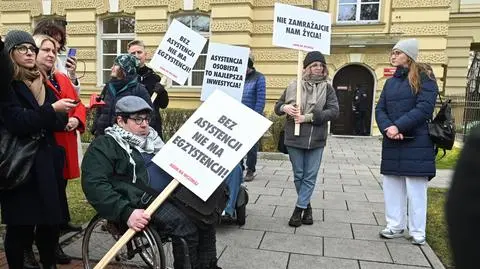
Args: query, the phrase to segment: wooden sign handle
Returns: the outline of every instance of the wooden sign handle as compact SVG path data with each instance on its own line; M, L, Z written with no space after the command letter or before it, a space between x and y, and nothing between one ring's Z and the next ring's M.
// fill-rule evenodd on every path
M302 88L301 84L303 73L303 51L299 50L298 52L297 67L297 83L296 88L297 86L296 97L296 104L299 111L301 113L300 108L301 110L301 104L302 102L301 97ZM295 124L294 135L299 137L300 133L300 124Z
M151 102L153 103L157 96L157 93L155 92L154 91L151 97Z
M115 244L100 261L93 269L103 269L113 258L122 247L134 236L136 232L130 227ZM152 215L158 208L175 189L179 184L179 180L173 179L167 186L147 208L145 211L147 214Z

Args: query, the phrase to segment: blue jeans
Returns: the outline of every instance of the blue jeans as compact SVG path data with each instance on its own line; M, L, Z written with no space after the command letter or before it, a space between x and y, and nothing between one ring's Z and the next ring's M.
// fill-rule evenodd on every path
M241 183L243 182L243 170L240 164L236 166L235 167L227 177L226 182L229 188L229 198L226 205L225 212L232 217L235 211L237 199Z
M296 190L298 196L296 206L305 209L310 202L311 197L315 187L317 176L320 166L324 148L323 147L312 149L304 149L287 146L290 160L291 161L294 175L294 182Z
M257 162L257 156L259 145L259 144L257 141L248 152L246 156L246 168L251 171L255 173L256 169L255 167ZM241 166L243 170L245 169L244 165L244 161L242 157L241 164Z

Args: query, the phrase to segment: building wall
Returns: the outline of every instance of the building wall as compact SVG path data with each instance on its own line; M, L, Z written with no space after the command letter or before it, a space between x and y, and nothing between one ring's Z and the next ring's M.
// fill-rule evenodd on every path
M135 16L136 22L136 37L145 41L150 56L162 39L171 18L183 12L195 12L211 15L211 41L251 47L255 59L255 67L267 77L267 110L272 110L273 104L286 86L296 75L297 51L272 46L273 10L275 0L193 0L192 10L185 10L185 0L119 0L118 13L109 12L110 0L52 0L52 15L64 17L68 22L67 28L69 46L78 48L78 58L85 62L85 75L81 80L83 87L83 97L101 90L101 85L97 85L98 49L100 42L97 36L99 19L118 14ZM447 84L447 91L458 93L462 85L461 79L465 72L463 67L468 56L465 43L472 42L477 38L473 34L467 19L451 15L457 5L458 12L468 6L461 6L459 0L381 0L380 21L372 24L354 25L340 24L336 22L337 8L337 0L281 0L285 3L330 12L333 20L332 53L327 59L329 71L332 77L341 68L350 64L361 63L375 74L376 82L376 98L386 79L383 75L383 68L389 66L389 52L398 39L414 37L420 41L420 50L419 61L430 63L439 79L443 73L442 64L449 64ZM32 30L33 21L42 17L43 12L41 0L0 0L0 34L4 35L10 29ZM199 105L200 88L172 87L169 91L171 98L170 107L195 107ZM363 47L342 45L343 40L356 40L372 42ZM79 76L83 73L83 64L78 67ZM441 89L444 83L439 80L439 85ZM469 4L472 9L479 5Z

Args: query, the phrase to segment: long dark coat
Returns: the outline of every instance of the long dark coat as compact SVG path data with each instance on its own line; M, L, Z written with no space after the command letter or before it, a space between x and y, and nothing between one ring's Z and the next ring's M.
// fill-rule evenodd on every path
M421 75L421 88L418 94L415 95L409 83L408 76L408 69L398 67L393 77L387 80L376 107L376 119L379 129L383 133L386 128L395 125L404 136L410 136L414 139L396 140L392 140L384 136L382 148L381 174L397 176L410 176L427 177L431 178L435 176L436 170L435 165L434 146L429 136L427 124L427 120L432 118L438 91L438 87L435 81L429 78L423 73Z
M62 175L65 155L63 149L55 143L53 132L63 130L67 123L67 115L63 113L56 113L51 105L57 99L52 91L46 89L45 105L39 106L32 93L23 82L15 81L12 84L12 90L8 96L1 101L0 108L1 128L6 128L15 135L24 136L44 132L44 138L40 143L29 178L24 184L12 190L0 192L0 201L2 222L9 225L61 224L68 221L66 212L65 181Z

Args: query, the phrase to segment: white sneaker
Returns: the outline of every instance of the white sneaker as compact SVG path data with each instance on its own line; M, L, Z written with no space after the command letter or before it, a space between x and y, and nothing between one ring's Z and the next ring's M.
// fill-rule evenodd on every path
M425 245L426 241L426 238L424 237L412 237L411 243L415 245Z
M379 233L381 237L387 238L388 239L399 238L404 236L404 230L401 230L396 232L388 228L385 228Z

